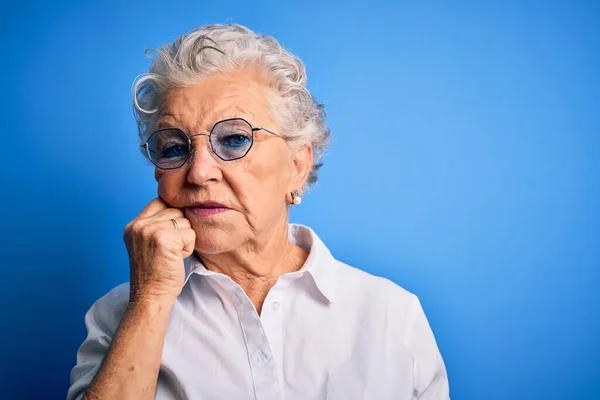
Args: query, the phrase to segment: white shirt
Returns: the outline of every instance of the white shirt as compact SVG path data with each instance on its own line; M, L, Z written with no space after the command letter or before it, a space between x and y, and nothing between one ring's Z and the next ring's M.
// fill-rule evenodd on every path
M184 287L171 312L156 391L156 399L296 400L411 399L431 400L450 399L445 367L432 332L417 297L387 279L376 277L336 260L315 233L308 227L290 223L289 239L310 252L305 264L299 271L282 275L267 295L260 316L241 288L226 275L209 271L193 255L186 260L186 277ZM127 306L130 285L122 284L97 301L85 316L88 335L77 353L77 364L71 372L71 385L66 399L81 399L98 369Z

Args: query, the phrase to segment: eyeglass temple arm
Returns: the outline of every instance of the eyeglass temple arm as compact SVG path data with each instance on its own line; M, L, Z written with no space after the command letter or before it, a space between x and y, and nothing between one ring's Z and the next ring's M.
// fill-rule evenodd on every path
M269 133L270 134L280 137L282 136L266 128L262 127L256 127L251 129L254 131L261 130L263 130Z
M147 141L146 143L140 144L140 148L146 148L147 151L152 153L156 154L156 152L151 150L151 149L148 148L148 146Z

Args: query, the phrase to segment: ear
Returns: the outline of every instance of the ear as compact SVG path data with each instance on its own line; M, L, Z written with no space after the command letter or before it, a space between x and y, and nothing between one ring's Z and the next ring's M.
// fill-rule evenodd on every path
M305 184L308 178L313 165L313 149L311 144L307 144L298 149L294 154L294 161L292 177L288 191L289 192L296 190L301 190Z

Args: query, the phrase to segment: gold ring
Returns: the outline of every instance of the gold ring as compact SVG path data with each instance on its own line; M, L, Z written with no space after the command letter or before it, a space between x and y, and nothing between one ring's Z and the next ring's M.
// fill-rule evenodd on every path
M171 219L171 223L172 222L175 229L179 229L177 221L175 219Z

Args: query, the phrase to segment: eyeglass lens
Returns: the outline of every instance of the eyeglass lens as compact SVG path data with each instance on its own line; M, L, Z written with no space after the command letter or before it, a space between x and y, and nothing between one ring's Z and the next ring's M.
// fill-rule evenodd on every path
M242 119L232 119L219 122L215 124L209 136L212 150L222 160L229 161L241 158L245 156L251 148L253 141L253 135L252 128L249 123ZM148 155L153 163L161 169L174 169L183 166L188 159L191 151L189 138L182 130L173 128L159 130L153 133L148 140L147 145Z

